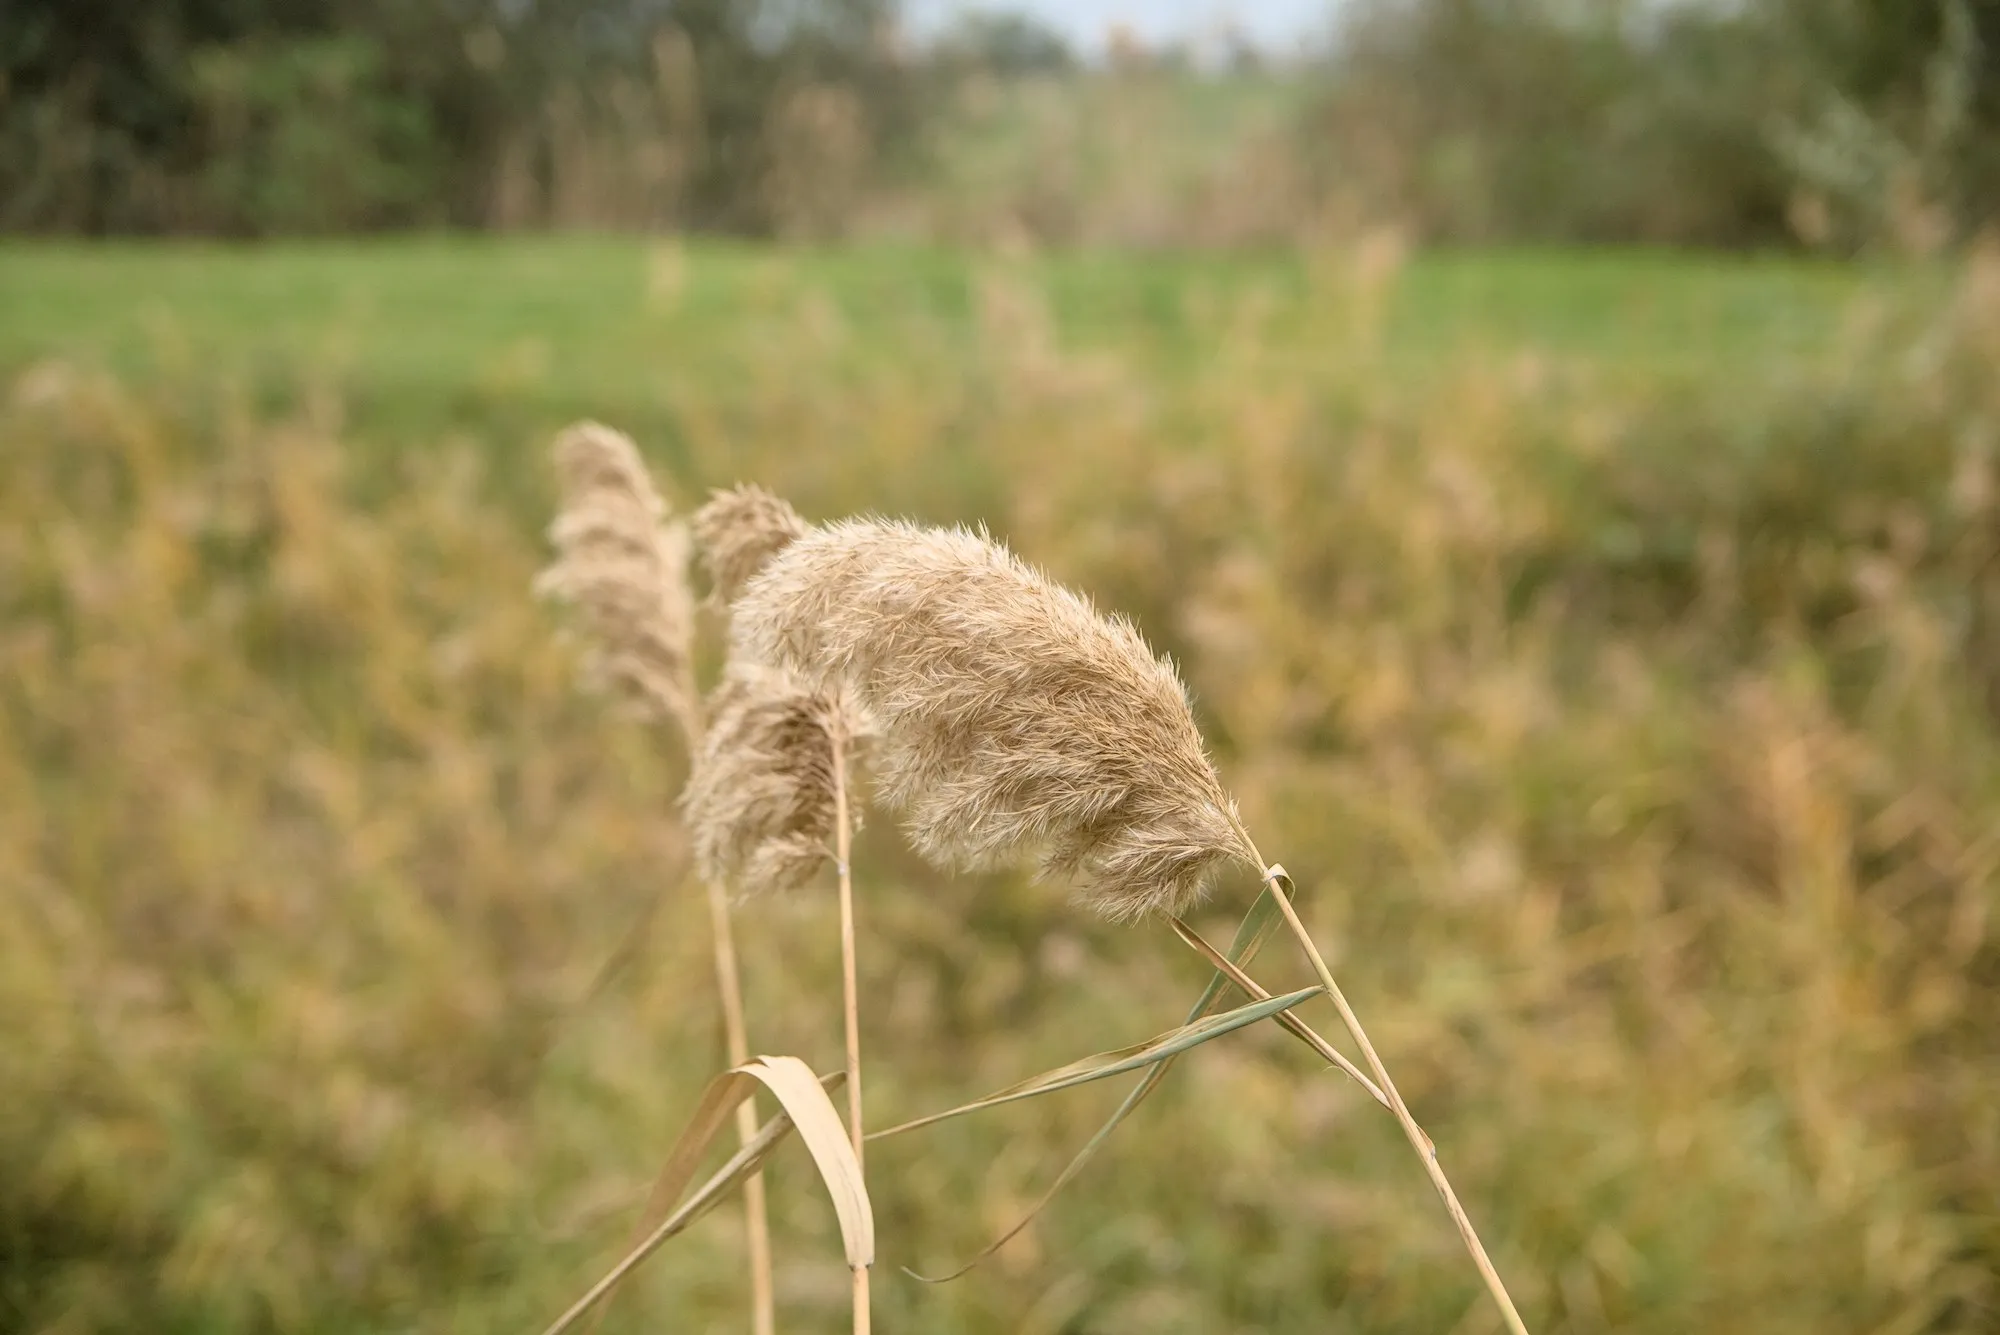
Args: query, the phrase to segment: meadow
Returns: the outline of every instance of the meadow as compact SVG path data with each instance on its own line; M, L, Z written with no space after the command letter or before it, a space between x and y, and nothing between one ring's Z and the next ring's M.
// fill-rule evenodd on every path
M720 1050L702 904L675 809L685 757L577 683L576 650L531 592L554 503L548 440L584 415L631 431L683 509L735 480L763 482L816 520L865 510L987 525L1026 558L1134 620L1183 667L1223 776L1300 901L1535 1331L1973 1332L2000 1312L2000 334L2000 258L1915 268L1626 253L1423 254L1383 236L1291 255L989 254L868 246L821 250L605 239L353 242L256 248L0 246L0 1049L0 1330L539 1330L603 1267ZM1393 1121L1267 1025L1195 1051L1034 1228L966 1279L924 1286L1014 1220L1119 1097L1108 1085L947 1123L870 1149L881 1329L959 1333L1497 1330L1497 1319ZM871 1122L909 1118L1177 1024L1207 972L1164 928L1107 926L1018 875L942 877L872 817L855 850ZM839 978L831 892L750 901L738 917L753 1048L840 1064ZM606 1329L745 1330L740 1233L726 1209L662 1251L613 1309ZM770 1172L781 1330L833 1328L848 1296L832 1215L796 1148ZM1198 925L1224 938L1255 890L1247 875L1221 883ZM1258 974L1274 990L1310 980L1276 944Z

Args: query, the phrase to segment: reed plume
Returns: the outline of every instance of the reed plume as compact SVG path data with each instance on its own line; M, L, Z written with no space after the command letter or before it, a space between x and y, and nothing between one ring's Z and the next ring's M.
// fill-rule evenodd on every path
M975 871L1035 856L1045 874L1075 876L1080 900L1115 920L1187 910L1200 898L1210 875L1228 860L1253 858L1234 808L1202 746L1184 685L1170 664L1153 654L1129 622L1100 615L1085 598L1062 588L983 535L880 520L850 520L811 530L782 547L746 585L732 610L734 658L786 667L820 689L848 686L880 726L871 766L880 799L902 813L917 850L945 866Z
M870 728L864 715L846 690L813 688L787 672L762 666L734 664L710 698L709 726L682 799L697 865L704 877L744 893L794 889L809 879L832 855L837 835L836 789L841 758Z
M748 581L780 551L807 532L809 526L786 501L755 485L745 484L717 493L693 515L693 531L703 567L711 582L711 596L722 605L733 601Z
M668 509L628 436L588 421L566 429L553 450L562 493L561 508L548 533L558 557L537 579L537 592L578 609L590 634L584 669L592 683L610 688L656 718L675 720L692 749L701 731L699 700L693 677L694 602L686 576L691 545L685 524L667 521Z
M849 685L882 726L874 771L885 802L904 811L914 845L934 861L967 868L991 867L1037 851L1044 871L1080 873L1082 900L1114 919L1181 913L1199 899L1210 872L1238 857L1258 868L1275 903L1366 1058L1374 1080L1420 1158L1512 1333L1526 1335L1525 1326L1417 1123L1290 902L1284 871L1260 856L1202 747L1185 688L1169 663L1154 656L1129 622L1099 615L1087 600L1053 583L981 534L854 519L811 531L786 545L749 581L732 609L734 656L791 668L819 686Z

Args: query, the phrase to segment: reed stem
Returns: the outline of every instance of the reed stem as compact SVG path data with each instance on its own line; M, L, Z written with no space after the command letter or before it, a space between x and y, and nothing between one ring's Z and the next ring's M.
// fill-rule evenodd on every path
M1291 881L1281 867L1266 863L1257 855L1273 898L1360 1049L1381 1091L1387 1095L1390 1107L1451 1216L1472 1259L1512 1335L1528 1335L1527 1328L1438 1162L1434 1143L1413 1118L1361 1024L1333 978L1330 969L1297 914L1284 887Z
M838 876L843 975L843 994L849 1131L857 1168L863 1165L865 1135L861 1078L855 926L850 861L851 839L846 776L846 740L836 729L831 736L835 806L836 863ZM872 1317L868 1266L856 1266L852 1272L852 1335L869 1335Z
M749 1060L746 1023L729 907L723 888L711 879L707 885L715 963L730 1066L741 1066ZM765 1187L760 1171L744 1183L746 1243L750 1270L754 1335L775 1335L775 1300ZM739 1103L735 1115L739 1144L747 1147L759 1132L754 1096Z
M1272 1017L1325 1060L1338 1068L1359 1084L1386 1109L1394 1110L1387 1097L1370 1078L1308 1025L1287 1009ZM1255 1000L1268 1000L1273 995L1179 917L1168 920L1181 939L1231 980L1234 985Z

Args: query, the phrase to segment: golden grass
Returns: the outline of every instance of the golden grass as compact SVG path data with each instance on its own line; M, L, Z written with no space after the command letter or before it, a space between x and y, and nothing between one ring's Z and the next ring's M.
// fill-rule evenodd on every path
M2000 302L1992 266L1966 273L1953 312L1910 344L1857 330L1833 355L1718 391L1605 383L1543 359L1470 360L1408 398L1370 377L1368 339L1332 286L1308 356L1262 333L1256 309L1222 312L1212 358L1172 383L1065 352L1028 289L998 277L980 340L948 357L890 319L866 335L908 355L858 359L855 330L774 321L734 355L785 374L740 390L693 374L675 384L690 482L776 484L812 516L883 506L940 522L981 519L1058 578L1132 614L1181 665L1243 818L1310 889L1297 906L1430 1134L1535 1331L1976 1331L2000 1308L1997 880L2000 876L2000 601L1994 445ZM596 970L686 847L671 812L682 766L573 688L573 661L526 598L551 497L519 506L517 469L447 440L358 475L334 404L274 418L201 381L142 400L85 368L45 365L13 380L0 409L0 1011L11 1020L0 1054L0 1314L25 1329L537 1329L615 1256L621 1211L721 1061L699 895L676 896L635 967L579 1012ZM944 1332L1478 1329L1492 1310L1386 1118L1348 1081L1299 1079L1297 1048L1262 1024L1188 1056L1063 1196L980 1271L936 1288L897 1275L962 1259L1018 1216L1107 1110L1087 1090L870 1144L869 1188L882 1238L873 1302L884 1328ZM1208 965L1074 914L1024 877L938 877L873 829L859 840L871 1117L886 1126L1163 1026ZM742 956L746 1002L770 1048L839 1066L832 899L778 903ZM787 1324L824 1329L850 1304L831 1211L794 1158L766 1164ZM697 1226L636 1274L610 1324L741 1320L740 1235ZM1248 876L1219 883L1222 905L1247 902Z

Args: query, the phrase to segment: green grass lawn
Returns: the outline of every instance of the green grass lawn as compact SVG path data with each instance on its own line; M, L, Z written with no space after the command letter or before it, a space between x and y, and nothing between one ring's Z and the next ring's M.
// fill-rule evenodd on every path
M526 417L538 425L584 412L651 419L671 373L700 373L725 389L767 332L791 334L801 319L831 317L863 357L978 338L977 293L985 276L1001 271L1042 290L1067 348L1115 350L1162 374L1216 352L1234 302L1253 299L1278 333L1263 346L1302 359L1345 354L1324 342L1327 307L1344 299L1302 257L1063 254L1010 263L933 249L868 247L813 253L700 242L681 252L637 239L419 239L260 246L12 244L0 245L0 373L50 356L88 361L139 379L219 376L274 393L307 381L341 389L358 430L407 439L448 426L490 427ZM1781 365L1827 345L1857 294L1873 290L1905 296L1927 283L1858 268L1795 260L1529 252L1423 256L1396 283L1378 326L1383 364L1409 376L1468 356L1540 353L1646 376L1702 376Z

